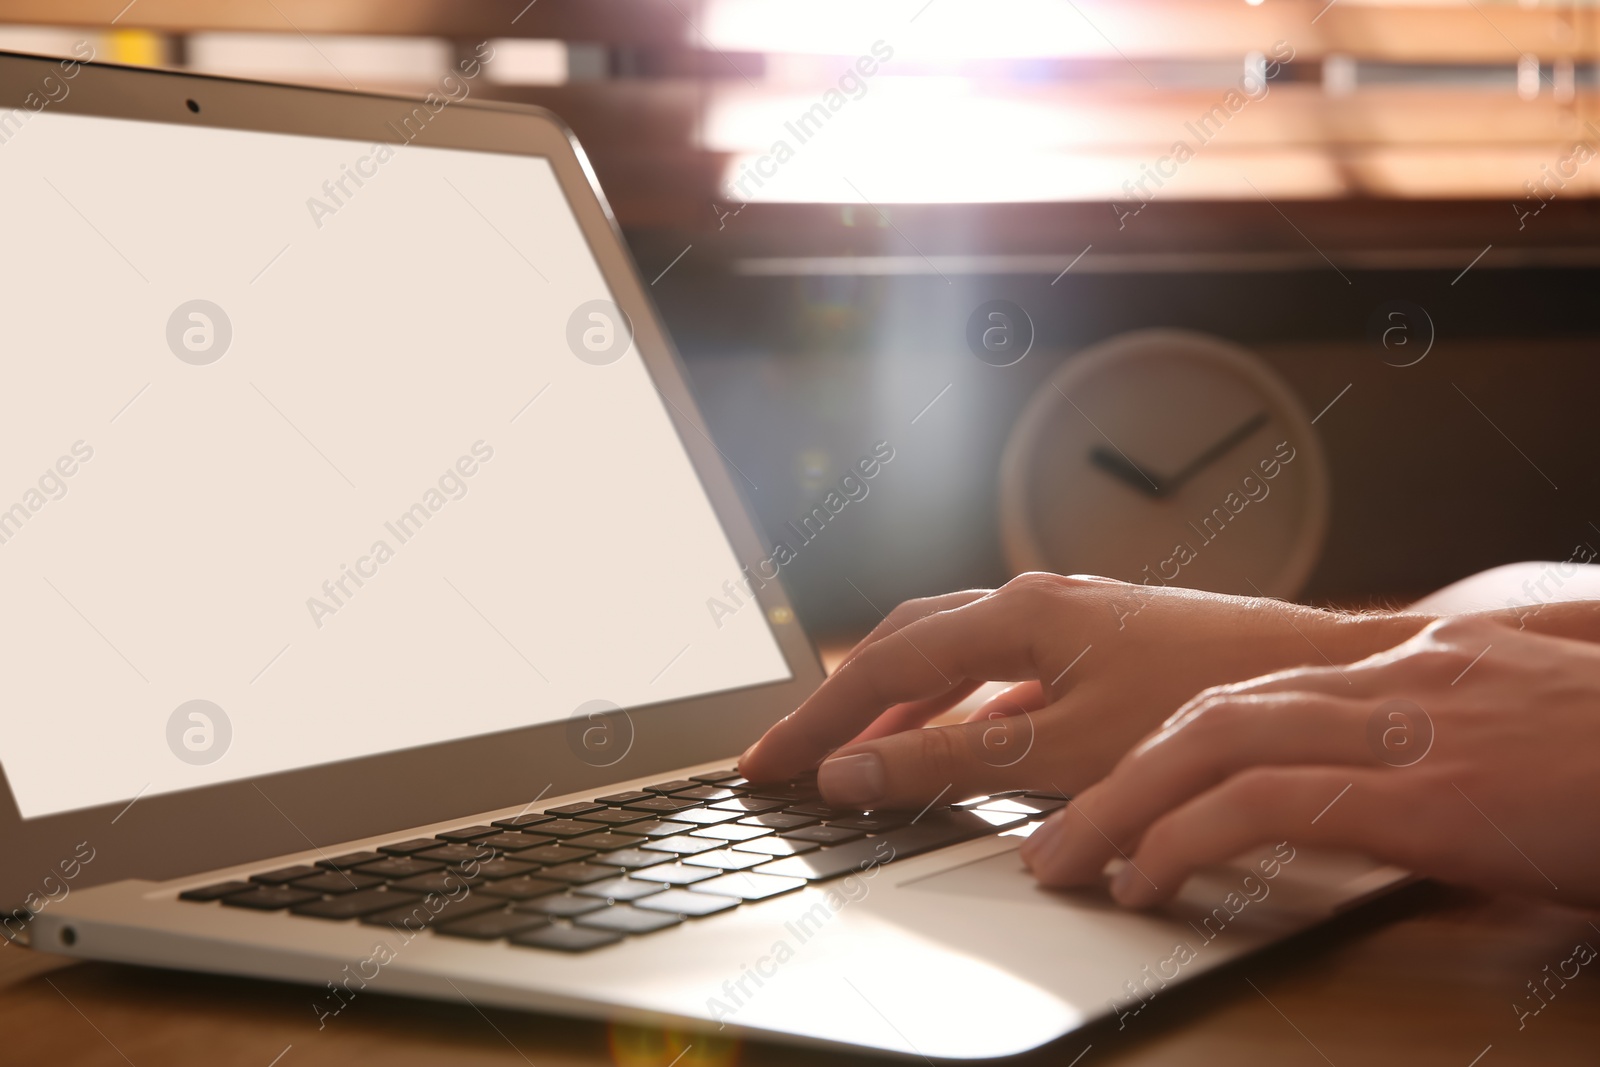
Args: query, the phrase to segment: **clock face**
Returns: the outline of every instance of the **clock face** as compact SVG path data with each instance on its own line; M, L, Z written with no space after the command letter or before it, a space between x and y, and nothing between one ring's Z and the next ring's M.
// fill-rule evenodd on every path
M1255 356L1219 339L1182 331L1150 330L1115 337L1069 360L1035 395L1012 434L1002 466L1002 534L1010 563L1017 569L1097 574L1132 582L1174 585L1228 593L1293 597L1305 582L1320 553L1329 504L1324 456L1305 411L1280 379Z

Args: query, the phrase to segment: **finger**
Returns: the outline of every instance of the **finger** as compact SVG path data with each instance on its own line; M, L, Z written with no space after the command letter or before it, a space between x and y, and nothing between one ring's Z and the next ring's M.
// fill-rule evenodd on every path
M1054 886L1096 882L1108 859L1131 852L1150 826L1164 815L1242 771L1261 766L1342 764L1361 768L1383 765L1366 740L1371 702L1332 698L1315 693L1213 696L1177 725L1158 731L1125 756L1106 779L1079 794L1052 830L1036 832L1022 847L1022 856L1041 880Z
M882 714L848 743L846 747L905 730L918 728L962 702L984 683L980 681L966 680L942 695L928 699L894 705Z
M1050 703L1041 683L1035 679L1015 684L989 698L966 718L965 722L977 722L1040 710Z
M893 706L848 743L853 744L907 729L918 728L962 701L983 683L976 681L968 681L957 685L946 693L935 697ZM846 663L866 647L912 622L937 612L964 605L989 594L992 590L979 589L962 591L904 602L891 611L877 627L854 646L840 663Z
M991 590L968 590L906 601L897 606L864 638L851 649L835 668L831 677L850 664L865 650L887 637L897 635L908 625L934 614L968 604L989 594ZM947 691L891 707L884 714L888 721L880 729L874 721L865 725L851 743L921 725L966 697L980 682L966 689L961 682L950 686ZM769 770L767 754L751 759L764 740L764 736L740 758L738 766L741 772L754 780L780 780L809 768L811 764L779 761L780 770Z
M1395 776L1380 770L1333 767L1271 768L1246 770L1173 811L1150 827L1124 869L1113 879L1112 892L1116 901L1130 907L1147 907L1171 899L1194 872L1203 867L1224 863L1255 847L1280 842L1291 859L1299 846L1316 846L1357 851L1383 862L1407 865L1406 819L1396 818Z
M894 608L868 635L857 642L840 662L846 662L868 646L917 620L932 614L969 603L993 592L989 589L972 589L905 601Z
M810 768L894 704L936 697L964 680L1020 680L1037 677L1034 640L1042 604L1033 598L1046 592L1043 583L1015 587L921 618L861 650L823 683L797 710L773 726L740 760L740 772L756 781L783 779Z
M959 704L986 683L968 679L946 693L937 697L895 705L886 711L843 747L849 747L905 730L923 727L930 721ZM1016 684L989 698L961 721L971 722L1040 710L1049 703L1038 681L1029 681Z
M989 721L906 731L844 750L820 764L817 784L828 804L844 809L888 809L922 810L936 801L947 803L998 790L1048 782L1052 774L1046 746L1036 736L1033 715L1017 715Z
M1162 729L1167 730L1181 725L1210 702L1220 697L1244 697L1291 693L1313 693L1341 699L1373 699L1396 687L1393 676L1380 676L1358 669L1358 665L1331 665L1326 667L1303 667L1288 669L1246 680L1210 687L1193 696L1163 722Z

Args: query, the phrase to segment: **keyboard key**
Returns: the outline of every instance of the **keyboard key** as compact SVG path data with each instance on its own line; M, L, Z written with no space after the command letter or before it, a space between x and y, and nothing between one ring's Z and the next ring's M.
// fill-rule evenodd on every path
M637 835L613 833L608 831L593 834L570 840L569 844L575 847L588 849L598 852L634 847L650 839Z
M548 845L562 843L562 839L542 834L536 831L527 831L520 834L525 840L532 843L532 847L540 847ZM519 846L518 848L507 850L517 854L517 858L522 858L520 854L526 846Z
M528 875L538 869L538 865L505 858L497 858L484 863L476 864L471 870L482 879L491 881Z
M434 893L448 896L459 895L464 887L470 887L481 883L484 879L477 877L472 877L455 870L441 870L420 874L393 882L391 887L398 891L410 892L419 895Z
M985 804L1011 797L1024 796L1026 791L1020 790L1003 791L992 794L982 794L962 800L949 805L950 808L959 809L975 808Z
M1012 826L1027 820L1020 816L1002 816L992 812L989 819L971 811L933 811L922 816L918 821L875 838L858 840L798 856L776 860L762 867L759 873L819 880L868 869L879 864L910 857L939 848L988 835L1005 826L992 823L990 818L1009 818Z
M984 821L996 830L1013 827L1028 821L1030 816L1008 812L991 810L987 805L964 813Z
M526 813L521 815L493 821L492 825L499 828L513 830L519 830L555 820L552 817L541 813Z
M777 837L765 837L732 845L733 850L741 852L759 853L774 857L781 857L802 854L822 847L813 842L795 841Z
M207 902L218 900L231 895L256 888L251 882L235 880L187 890L179 894L179 899L188 901Z
M395 927L415 932L443 921L453 921L486 911L499 911L506 902L502 899L480 897L475 893L457 900L450 900L437 896L422 899L413 897L411 903L360 916L360 922L365 925Z
M627 833L652 837L662 837L685 833L693 829L695 825L678 821L651 820L647 822L630 825L627 829Z
M487 825L475 825L442 832L436 835L438 839L453 843L462 843L471 841L478 838L490 836L498 832L499 828Z
M1021 814L1031 817L1046 814L1066 805L1068 801L1058 798L1015 797L988 801L978 806L979 810L992 811Z
M739 824L765 827L779 831L813 825L820 821L817 816L799 815L786 811L782 811L749 816L738 820Z
M432 912L419 898L411 897L412 903L392 907L358 916L359 921L364 925L392 927L415 932L431 925L435 917Z
M717 913L737 906L742 902L739 898L679 889L670 889L660 894L639 900L636 906L641 909L665 912L695 918Z
M739 812L730 811L711 808L700 808L676 813L672 817L675 821L692 823L699 826L714 825L734 821L741 817Z
M743 791L713 786L703 785L695 788L683 790L670 794L674 797L704 801L719 801L733 798L743 795Z
M690 887L692 891L735 897L747 901L757 901L799 889L807 883L803 878L778 876L751 872L735 872L704 881Z
M442 935L490 941L548 925L550 919L538 915L501 911L495 911L435 925L435 932Z
M679 812L699 807L700 801L677 799L663 794L643 800L632 802L623 806L627 810L673 815Z
M788 839L806 841L828 845L840 844L857 840L864 836L863 832L829 824L807 827L784 832L781 836Z
M691 836L726 841L744 841L770 835L774 832L770 828L741 825L737 823L732 823L705 827L694 831Z
M669 837L648 839L640 848L681 855L690 855L719 848L725 846L722 841L685 835L674 835Z
M606 806L602 803L590 802L577 802L544 809L545 814L566 817L581 815L603 809Z
M450 844L434 848L415 854L415 858L434 862L445 865L457 866L471 862L485 862L493 858L495 854L492 848L479 846L475 844Z
M505 831L477 840L474 844L491 848L499 852L514 853L553 842L558 839L534 833L522 833L511 831Z
M375 888L370 888L326 899L315 900L291 907L292 914L332 920L348 920L404 905L416 903L417 898L408 895Z
M705 783L720 783L724 781L741 777L736 769L728 768L727 769L711 771L688 776L690 780Z
M822 803L805 803L790 805L785 809L788 813L815 817L824 819L839 818L861 813L859 812L836 809Z
M508 879L492 881L474 889L475 893L516 901L528 900L540 896L556 892L563 891L568 887L563 883L531 876L524 876Z
M373 863L362 865L355 869L361 873L388 879L398 879L443 869L441 864L412 857L401 857L395 856Z
M582 952L616 943L622 940L621 935L605 931L558 925L552 925L532 931L513 935L509 941L519 946L570 952Z
M716 875L716 871L710 868L686 866L680 863L672 863L645 868L632 873L631 877L643 880L665 883L671 885L686 885L711 878Z
M720 849L686 857L682 860L686 865L711 867L721 870L740 870L769 862L771 858L765 855L734 851L730 849Z
M378 847L378 851L389 855L402 856L408 856L439 846L439 841L434 838L417 838Z
M693 788L702 783L693 780L679 779L652 784L644 787L646 791L653 793L666 794L674 793L684 789Z
M872 834L878 834L907 825L914 816L908 813L893 812L869 813L830 820L828 826L860 831Z
M593 854L593 850L562 844L552 844L516 853L516 859L520 862L532 862L547 865L553 865L582 860Z
M597 828L594 823L584 822L568 819L559 819L539 825L536 832L540 834L558 838L568 838L594 832Z
M787 803L782 800L766 800L751 796L742 796L714 803L709 806L716 810L731 811L743 815L754 815L783 809Z
M601 866L593 863L573 862L545 868L538 872L540 877L572 884L583 884L618 876L623 870L618 866Z
M385 858L384 854L371 851L362 851L342 855L328 859L318 860L315 865L326 869L350 870L363 864L380 861Z
M665 891L664 884L637 880L623 877L573 888L575 894L603 899L610 902L621 901L627 902Z
M548 896L516 904L513 910L520 913L530 913L559 918L570 918L586 914L609 906L604 898L563 894L555 896Z
M615 826L619 826L651 819L650 813L625 810L620 808L602 808L576 817L581 821L598 823Z
M326 870L310 877L297 880L291 884L296 888L323 894L346 894L383 885L384 879L354 871L338 871Z
M593 858L591 862L595 864L616 866L628 870L633 870L647 867L657 864L667 862L671 859L670 855L657 851L627 848L603 853Z
M284 885L299 879L322 873L317 867L306 865L296 865L251 875L250 881L260 884L269 885Z
M770 800L780 800L790 804L816 802L822 798L815 784L803 786L757 786L749 789L748 794L753 797Z
M576 920L576 925L592 929L601 929L624 934L639 934L653 932L683 922L682 915L654 912L641 909L628 904L617 904L583 916Z
M321 899L320 894L287 886L258 885L247 891L230 894L221 898L223 905L260 910L279 910Z
M643 791L626 791L595 798L598 802L614 806L618 806L649 798L654 794Z

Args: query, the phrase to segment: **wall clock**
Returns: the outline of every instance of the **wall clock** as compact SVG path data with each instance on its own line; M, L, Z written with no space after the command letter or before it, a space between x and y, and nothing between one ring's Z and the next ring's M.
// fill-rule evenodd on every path
M1257 357L1237 345L1199 333L1166 329L1131 332L1104 341L1067 360L1035 393L1012 432L1001 465L1001 535L1007 558L1013 569L1097 574L1129 581L1288 598L1298 594L1319 558L1327 523L1329 494L1325 456L1304 408L1280 378Z

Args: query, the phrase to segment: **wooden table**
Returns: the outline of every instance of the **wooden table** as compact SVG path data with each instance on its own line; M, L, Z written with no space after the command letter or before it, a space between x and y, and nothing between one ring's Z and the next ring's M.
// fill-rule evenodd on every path
M1533 1006L1525 984L1556 969L1581 941L1600 948L1600 916L1502 898L1424 887L1411 898L1290 942L1193 983L1166 991L1120 1032L1114 1020L1070 1036L1018 1062L1027 1065L1337 1065L1431 1064L1488 1067L1512 1064L1593 1064L1600 1060L1600 959L1583 968L1519 1029L1515 1005ZM555 1067L609 1063L624 1067L667 1067L689 1045L677 1066L814 1064L822 1057L814 1051L628 1028L449 1003L421 1002L375 995L363 997L319 1033L304 987L95 963L75 963L15 946L0 947L0 1064L57 1067L133 1064L137 1067L301 1067L371 1063L394 1067L429 1064ZM829 1054L835 1067L884 1061Z

